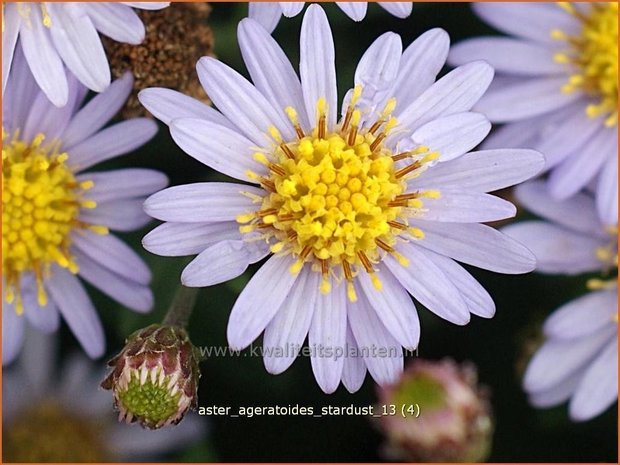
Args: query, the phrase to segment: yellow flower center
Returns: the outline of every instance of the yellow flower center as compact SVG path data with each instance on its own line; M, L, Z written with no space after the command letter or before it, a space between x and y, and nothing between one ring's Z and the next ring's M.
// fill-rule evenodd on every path
M52 264L56 264L77 274L78 268L69 250L72 230L76 228L87 228L100 233L108 233L105 227L89 225L78 220L80 208L96 208L96 202L82 198L83 192L93 186L92 181L77 182L73 173L66 163L68 155L57 151L58 144L43 145L44 135L39 133L31 142L20 140L17 135L9 139L3 130L2 167L2 258L5 300L9 303L16 302L16 311L20 314L23 310L21 299L20 278L23 273L34 273L38 287L38 303L45 307L47 300L42 278Z
M47 463L54 462L58 463L67 462L99 462L106 461L112 458L101 440L101 424L78 416L68 411L55 402L47 401L24 412L14 421L5 425L3 440L3 459L9 462L30 462Z
M580 90L593 97L597 102L587 106L586 111L591 118L606 115L605 125L609 127L616 125L618 117L618 3L590 3L588 13L584 12L568 2L558 2L561 7L580 21L581 25L581 33L575 36L569 35L559 30L552 30L552 37L567 42L569 49L556 54L554 58L557 62L573 64L576 72L570 76L562 91L568 93Z
M284 142L276 128L270 128L270 134L276 143L275 149L256 153L254 158L269 168L269 176L261 177L251 172L249 176L259 181L268 194L256 201L262 203L257 211L239 216L237 220L245 225L239 229L244 233L262 232L259 237L270 241L272 253L292 254L296 259L291 268L291 273L298 273L308 262L314 271L322 273L321 291L327 293L331 290L330 277L332 269L342 270L334 277L347 280L349 300L356 301L353 279L359 271L369 273L376 288L381 289L381 281L376 277L373 264L379 262L386 253L393 255L402 265L407 266L407 260L394 250L397 236L404 234L417 238L423 238L421 230L407 226L406 218L423 207L423 197L437 197L438 191L406 192L406 179L420 173L427 162L436 158L439 154L421 146L409 152L395 154L382 143L397 123L391 114L395 107L395 100L391 99L376 121L360 125L361 113L355 106L363 90L358 86L354 90L350 105L344 117L333 132L327 131L326 118L327 110L324 98L318 101L317 123L311 134L305 134L298 123L296 111L291 108L285 109L297 132L297 140Z
M598 247L595 252L597 259L602 263L602 273L601 278L593 278L588 280L586 285L589 290L616 289L617 287L618 261L618 249L617 245L618 235L618 230L617 226L611 226L607 228L607 232L610 236L610 242L605 246Z

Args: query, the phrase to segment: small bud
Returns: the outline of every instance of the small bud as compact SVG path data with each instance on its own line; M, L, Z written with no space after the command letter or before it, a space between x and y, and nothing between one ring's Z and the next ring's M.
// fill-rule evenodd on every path
M138 421L143 427L154 429L180 422L189 409L197 407L197 390L200 373L198 365L199 359L198 351L192 344L185 330L177 326L154 324L135 332L127 338L125 348L107 364L114 369L101 384L103 388L113 391L115 406L119 411L119 421L133 422Z
M470 365L458 365L451 360L429 361L416 359L405 371L395 384L379 389L380 411L385 414L379 424L387 439L385 454L392 460L418 462L475 462L484 461L490 452L493 424L486 392L477 386L477 377L475 368Z

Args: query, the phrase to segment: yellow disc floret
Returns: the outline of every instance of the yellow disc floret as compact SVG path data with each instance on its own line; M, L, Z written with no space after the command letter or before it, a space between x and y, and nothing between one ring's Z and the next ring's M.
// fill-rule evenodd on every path
M606 126L613 126L617 124L618 107L618 3L590 3L588 11L579 9L569 2L560 2L560 6L566 11L577 18L581 24L581 32L577 35L570 35L560 30L552 30L552 37L568 42L568 50L555 54L555 61L562 63L570 63L574 65L575 73L571 75L562 90L568 93L580 90L593 97L596 103L590 104L585 110L590 117L606 116L605 122Z
M22 311L20 279L23 273L34 273L38 286L38 301L40 306L46 306L46 295L42 284L44 275L52 264L56 264L75 273L79 270L69 250L72 229L88 227L96 231L106 233L105 228L87 225L78 220L79 208L93 208L97 205L91 200L82 199L83 192L94 184L89 181L79 183L66 163L69 155L57 152L56 145L43 145L44 135L39 133L32 141L23 141L17 136L10 138L3 131L2 166L2 260L5 289L4 293L7 303L15 302L18 314Z
M340 124L333 131L329 131L326 124L327 109L324 98L317 101L317 123L311 134L305 134L299 125L296 111L290 107L285 110L296 130L297 140L285 143L275 127L268 130L277 147L270 153L256 152L254 159L268 167L270 175L262 178L254 173L248 174L260 182L267 192L258 211L238 216L239 223L248 223L241 227L242 233L259 231L270 241L272 253L291 253L295 259L290 271L297 274L307 263L323 275L321 290L328 293L330 289L330 271L334 267L343 271L335 276L347 280L349 300L357 300L352 278L360 271L369 272L376 288L381 288L381 283L374 273L373 263L378 263L387 252L404 265L408 262L393 247L399 234L409 233L412 238L420 238L420 232L411 230L404 219L414 210L422 208L422 198L438 194L434 192L406 192L406 177L410 177L438 154L429 153L427 147L419 147L413 151L395 155L383 143L389 132L397 123L390 115L396 103L390 99L376 121L361 123L361 112L354 107L362 90L358 86L353 92L350 105ZM405 159L414 159L408 165Z

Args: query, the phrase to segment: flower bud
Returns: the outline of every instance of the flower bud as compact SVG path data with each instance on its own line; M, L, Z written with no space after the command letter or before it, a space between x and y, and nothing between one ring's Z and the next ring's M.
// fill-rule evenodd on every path
M490 409L486 392L477 386L477 376L475 368L470 365L457 365L453 360L431 361L416 359L405 371L395 384L379 389L379 411L384 414L380 420L380 426L388 441L384 450L389 459L401 461L424 462L477 462L486 460L490 451L493 426Z
M191 342L186 331L178 326L154 324L135 332L127 338L125 348L107 364L114 369L101 384L103 388L113 391L115 406L119 411L119 421L133 422L137 421L144 427L155 429L180 422L188 410L197 406L197 390L200 373L198 364L199 360L198 352Z

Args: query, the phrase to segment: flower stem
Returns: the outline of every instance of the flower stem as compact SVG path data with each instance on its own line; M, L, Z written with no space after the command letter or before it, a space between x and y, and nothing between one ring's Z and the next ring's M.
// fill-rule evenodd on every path
M193 288L182 286L180 286L177 291L162 323L164 325L173 326L177 326L182 328L186 328L192 313L198 293L199 288Z

